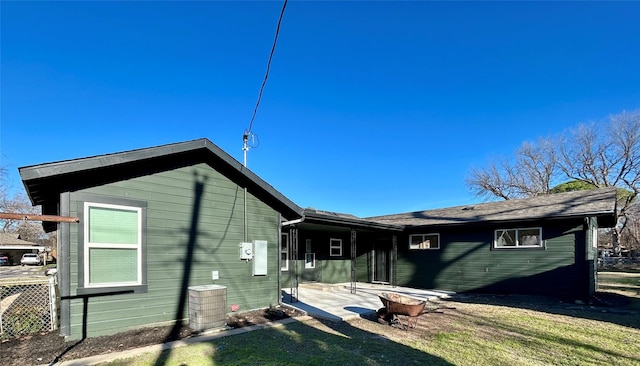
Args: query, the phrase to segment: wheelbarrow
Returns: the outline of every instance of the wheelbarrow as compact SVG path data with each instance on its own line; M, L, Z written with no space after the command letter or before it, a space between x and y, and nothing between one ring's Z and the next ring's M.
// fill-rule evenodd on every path
M388 292L378 293L378 295L384 307L378 310L378 317L388 321L390 325L398 324L405 330L416 327L418 318L424 311L426 301L396 293ZM405 323L402 322L401 316L405 317Z

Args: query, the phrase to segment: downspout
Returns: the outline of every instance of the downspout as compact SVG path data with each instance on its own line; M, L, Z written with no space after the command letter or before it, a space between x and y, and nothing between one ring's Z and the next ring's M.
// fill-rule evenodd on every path
M248 242L248 232L247 228L248 224L247 205L247 189L248 188L244 187L244 191L243 204L244 205L243 210L243 220L244 242Z

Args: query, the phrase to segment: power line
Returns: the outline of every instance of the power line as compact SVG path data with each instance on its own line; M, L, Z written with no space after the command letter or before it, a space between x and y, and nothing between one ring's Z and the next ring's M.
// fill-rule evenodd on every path
M280 15L278 22L273 43L268 61L265 75L260 89L258 98L250 121L249 128L242 137L245 139L251 134L253 123L256 116L257 112L263 93L268 77L272 60L276 46L281 24L286 7L287 3L287 0L284 0L283 6Z

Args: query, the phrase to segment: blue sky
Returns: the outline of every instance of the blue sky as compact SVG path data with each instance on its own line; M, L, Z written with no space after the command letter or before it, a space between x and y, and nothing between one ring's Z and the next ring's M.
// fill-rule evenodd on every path
M288 2L269 77L253 128L260 140L259 147L248 151L248 167L300 206L370 216L479 202L463 182L471 167L484 165L492 156L510 154L524 141L555 134L581 122L605 120L609 115L640 108L640 2ZM173 143L206 137L242 162L242 133L249 125L267 63L282 2L154 1L99 2L25 2L1 1L0 150L3 165L9 167L13 189L22 189L17 167Z

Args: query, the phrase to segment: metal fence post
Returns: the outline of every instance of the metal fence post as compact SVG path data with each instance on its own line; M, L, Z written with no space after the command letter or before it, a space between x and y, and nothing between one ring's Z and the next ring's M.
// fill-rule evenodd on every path
M4 334L3 323L3 316L4 310L3 312L2 306L4 295L3 287L1 285L0 288L0 335Z
M50 317L50 330L54 330L57 329L57 285L57 276L55 275L49 278L49 295Z

